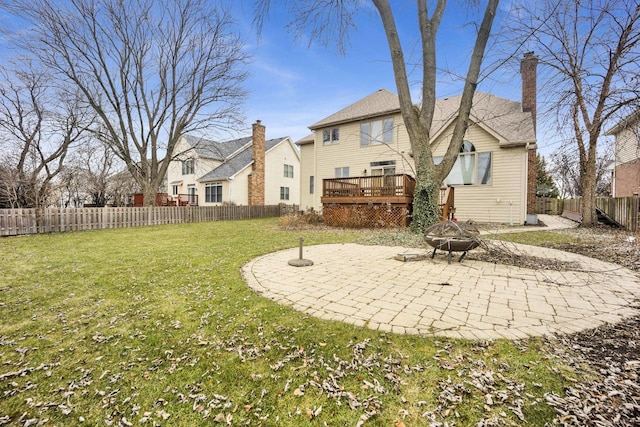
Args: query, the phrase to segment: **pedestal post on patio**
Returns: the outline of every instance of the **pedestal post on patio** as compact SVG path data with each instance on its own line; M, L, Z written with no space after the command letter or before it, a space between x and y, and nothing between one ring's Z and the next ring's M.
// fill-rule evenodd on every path
M290 260L288 262L289 265L296 267L300 267L311 266L313 265L313 261L306 259L303 258L303 239L304 238L300 237L299 242L299 258Z

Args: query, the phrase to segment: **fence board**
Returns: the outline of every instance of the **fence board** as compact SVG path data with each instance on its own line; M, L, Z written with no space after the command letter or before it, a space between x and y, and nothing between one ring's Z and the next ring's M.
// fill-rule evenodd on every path
M541 214L558 215L562 213L563 209L563 200L558 198L536 197L536 213Z
M151 225L158 225L256 218L281 216L285 213L297 210L297 206L275 205L269 206L219 206L197 207L190 206L178 207L113 207L91 208L56 208L34 209L0 209L0 236L9 236L31 234L135 227Z
M638 232L638 219L640 212L640 198L636 197L620 197L616 198L596 197L596 206L610 217L630 231L634 232ZM582 214L580 205L581 199L577 198L563 200L564 211L573 214Z

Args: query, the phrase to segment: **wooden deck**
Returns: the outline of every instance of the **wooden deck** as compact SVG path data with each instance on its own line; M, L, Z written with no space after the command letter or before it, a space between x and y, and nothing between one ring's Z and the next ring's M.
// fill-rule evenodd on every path
M323 179L323 191L321 199L323 206L324 221L327 225L352 228L374 228L405 227L409 225L411 218L413 195L415 188L415 181L411 176L402 174L394 175L350 177L349 178Z
M366 176L345 178L327 179L323 180L323 191L321 200L323 204L326 203L404 203L412 201L415 188L415 181L411 176L403 174L398 174L394 175L374 176Z
M350 177L323 180L323 191L321 199L323 206L324 221L327 225L351 228L373 228L406 227L411 223L413 198L415 188L415 178L405 174L395 175ZM447 187L440 190L439 203L442 220L453 219L455 213L454 200L454 187Z

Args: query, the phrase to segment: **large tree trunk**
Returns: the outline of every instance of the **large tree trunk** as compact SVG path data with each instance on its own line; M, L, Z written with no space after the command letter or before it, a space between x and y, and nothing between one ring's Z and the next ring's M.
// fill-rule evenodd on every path
M581 201L582 221L582 226L588 227L596 225L598 224L596 209L596 188L597 184L596 163L596 144L597 136L595 137L591 136L590 146L585 161L584 165L581 165L581 187L582 197Z
M418 18L421 34L423 75L422 76L422 101L420 109L416 108L412 102L403 52L389 0L373 0L382 21L389 47L399 99L401 112L409 137L416 164L416 189L414 195L412 229L417 232L422 232L425 228L439 221L439 210L438 201L440 186L451 170L459 153L467 127L473 98L475 92L484 55L499 1L489 0L486 6L482 22L479 28L467 74L453 133L444 157L439 165L435 166L431 149L431 130L435 108L437 71L436 62L436 37L442 17L446 8L447 0L437 0L431 19L426 2L418 1Z
M421 233L428 227L438 222L439 218L439 193L442 182L442 179L438 177L434 168L428 163L429 157L422 152L418 157L417 161L416 180L416 187L414 192L412 221L411 226L413 231L417 233Z
M155 206L156 202L157 190L154 186L147 182L145 182L141 189L144 197L144 206Z

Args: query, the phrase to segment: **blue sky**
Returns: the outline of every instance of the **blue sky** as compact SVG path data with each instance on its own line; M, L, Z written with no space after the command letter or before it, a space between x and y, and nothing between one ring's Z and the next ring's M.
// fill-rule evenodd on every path
M351 33L349 46L345 55L340 55L334 47L326 48L316 43L309 46L305 40L297 40L286 28L287 19L285 11L274 9L266 21L260 39L252 25L252 0L247 0L234 5L234 14L246 44L246 50L253 58L249 68L251 76L247 82L249 93L246 105L247 128L258 118L267 127L267 137L291 136L295 141L309 134L308 126L381 88L397 93L385 37L380 19L372 6L363 10L358 17L357 30ZM438 67L460 74L465 74L475 36L475 28L468 22L479 21L480 10L468 10L460 6L461 2L450 2L441 25L438 41ZM522 93L517 60L503 65L482 81L478 89L518 101ZM407 60L419 53L419 35L415 2L393 1L393 6ZM443 97L461 94L462 80L444 71L438 78L437 96ZM485 64L490 65L504 58L494 44L490 44ZM416 68L410 79L413 84L414 102L418 102L420 69ZM494 28L500 29L500 14L494 24Z
M248 66L250 76L246 83L248 94L244 108L246 120L244 128L238 132L238 137L249 135L252 123L260 119L266 127L268 138L290 136L295 142L310 133L308 126L382 88L397 93L387 43L379 16L369 0L361 0L362 9L357 17L356 30L352 31L346 54L340 55L334 46L324 47L317 43L310 45L287 30L288 14L282 8L280 0L272 0L272 10L259 37L253 25L253 0L234 0L223 3L231 5L234 18L245 45L245 51L252 59ZM462 77L466 72L476 33L474 24L480 22L485 2L473 8L468 7L471 2L451 1L445 13L438 36L438 66L443 70L438 76L437 97L459 95L462 90ZM485 60L486 69L494 69L481 82L478 89L519 102L521 94L519 67L519 56L497 67L493 65L502 61L512 52L496 46L497 38L491 38ZM405 58L409 63L420 54L419 33L415 1L392 0L394 12L404 49ZM419 102L421 68L408 66L415 102ZM508 15L509 1L504 1L494 24L495 33L500 33L501 21ZM229 134L204 136L213 139L227 139Z

